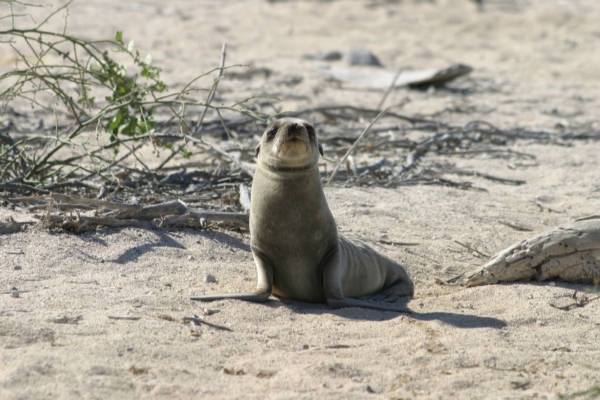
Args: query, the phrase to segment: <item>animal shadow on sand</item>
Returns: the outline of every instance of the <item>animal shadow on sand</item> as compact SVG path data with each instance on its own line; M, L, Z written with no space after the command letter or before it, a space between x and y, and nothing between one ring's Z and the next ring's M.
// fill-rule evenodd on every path
M437 320L443 323L460 328L492 328L499 329L507 326L505 321L491 317L445 312L430 312L422 313L411 310L406 306L408 299L399 299L395 304L406 310L405 312L384 311L353 307L333 309L324 304L315 304L285 299L272 299L259 305L273 308L286 307L297 313L304 314L333 314L347 319L369 321L386 321L405 315L416 320L429 321ZM166 231L154 231L158 238L155 242L141 244L128 249L113 261L117 263L125 263L134 261L142 255L158 247L186 248ZM193 232L199 236L216 241L240 250L250 252L250 247L242 241L234 237L221 232Z
M466 329L479 328L489 328L500 329L506 327L507 323L503 320L491 317L445 312L416 312L406 307L406 311L403 312L374 310L365 308L352 307L333 309L324 304L313 304L290 300L271 299L263 305L275 308L278 307L287 307L297 313L304 314L333 314L346 319L368 321L387 321L402 316L422 321L432 321L436 320L454 327ZM393 304L402 304L403 300L400 298L399 302Z

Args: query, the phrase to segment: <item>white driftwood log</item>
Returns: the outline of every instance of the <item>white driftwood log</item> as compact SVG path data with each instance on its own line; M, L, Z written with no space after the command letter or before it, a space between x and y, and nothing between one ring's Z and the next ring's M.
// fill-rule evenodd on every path
M540 281L554 279L569 282L575 282L600 284L600 217L595 217L562 226L532 238L525 240L506 249L496 255L478 271L467 277L465 286L475 286L505 282L522 281L535 279Z
M442 85L459 77L469 74L473 70L470 66L462 64L454 64L444 68L434 68L411 71L404 71L400 73L379 68L358 68L354 67L350 68L335 67L322 63L315 64L317 68L339 81L347 83L357 87L361 87L377 89L385 89L390 87L415 86Z

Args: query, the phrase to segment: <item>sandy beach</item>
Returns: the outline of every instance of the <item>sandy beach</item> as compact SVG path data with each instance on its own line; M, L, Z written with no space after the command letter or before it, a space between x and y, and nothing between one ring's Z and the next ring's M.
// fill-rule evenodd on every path
M331 309L326 306L274 299L263 305L237 301L191 302L188 296L220 292L241 292L254 288L256 279L247 231L179 229L102 229L78 235L31 226L18 233L0 235L0 399L517 399L600 398L600 300L566 310L559 305L600 295L594 286L554 282L524 282L468 288L443 282L484 265L486 258L463 245L490 256L519 240L600 211L600 26L600 3L580 0L483 0L483 8L468 0L426 1L295 1L75 0L68 8L67 31L87 39L112 38L118 30L164 71L162 77L173 89L219 65L223 43L227 43L227 65L246 65L225 74L215 101L224 103L250 96L275 96L272 114L339 105L376 109L386 90L360 88L334 81L314 63L321 53L363 48L375 54L386 69L397 71L444 67L461 62L474 70L442 88L423 90L396 88L384 101L392 112L462 126L479 120L506 131L550 133L548 141L525 137L508 140L497 153L427 154L420 162L429 168L479 172L468 176L450 172L443 177L455 182L469 181L471 189L439 184L395 186L327 186L324 191L341 232L359 237L405 266L417 286L407 314L356 308ZM28 221L31 213L4 198L0 198L0 217ZM389 128L376 134L389 141L405 138L390 117L377 126ZM14 66L10 46L0 43L0 72ZM322 115L312 121L321 135L333 134L334 124ZM33 12L38 21L60 3L50 2ZM355 157L359 165L377 159L377 151ZM355 138L371 121L355 120ZM48 28L63 29L64 17L50 20ZM518 185L485 178L485 174L525 183ZM326 64L351 69L343 58ZM567 139L565 135L586 133L588 138ZM188 319L195 315L204 322L197 325Z

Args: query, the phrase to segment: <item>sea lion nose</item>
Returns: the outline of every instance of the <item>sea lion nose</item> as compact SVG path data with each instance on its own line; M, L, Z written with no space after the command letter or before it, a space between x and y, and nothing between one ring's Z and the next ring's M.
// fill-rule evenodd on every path
M288 128L287 133L289 138L290 137L294 137L301 136L303 132L304 128L301 124L296 123L292 123Z

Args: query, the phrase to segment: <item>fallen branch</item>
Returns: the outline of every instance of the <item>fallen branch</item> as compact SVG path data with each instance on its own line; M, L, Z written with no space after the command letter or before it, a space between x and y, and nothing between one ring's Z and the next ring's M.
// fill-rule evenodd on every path
M13 233L20 232L24 226L32 224L31 222L17 222L12 218L10 217L6 219L1 221L0 222L0 234L8 234Z
M197 326L202 324L215 329L230 332L234 332L231 328L209 322L200 317L196 315L195 315L191 317L183 317L182 320L183 323L187 323L192 324Z
M573 309L585 307L587 305L592 302L600 299L600 296L597 296L590 299L587 295L577 296L578 292L576 291L569 297L574 301L564 304L557 304L557 302L550 302L549 305L554 308L558 309L562 311L569 311Z
M47 214L36 216L47 229L62 229L78 233L96 229L100 227L136 227L148 229L159 228L178 228L185 227L205 229L211 226L247 231L249 218L247 214L243 213L199 210L189 207L182 201L176 200L150 205L135 205L111 202L103 200L82 198L59 194L41 197L35 196L14 198L13 201L33 204L37 208L44 206ZM9 221L4 224L0 223L0 234L4 229L8 232L18 231L20 227L17 223Z

